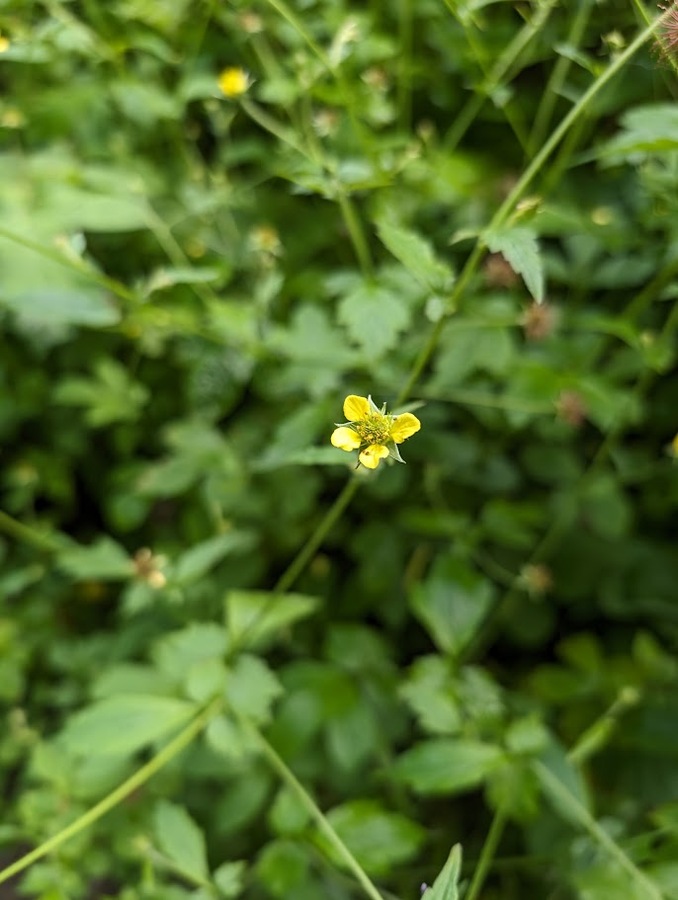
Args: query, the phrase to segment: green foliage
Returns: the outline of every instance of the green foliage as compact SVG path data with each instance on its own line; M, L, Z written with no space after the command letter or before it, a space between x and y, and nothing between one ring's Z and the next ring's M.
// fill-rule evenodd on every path
M676 360L678 132L675 65L653 46L641 4L317 0L52 2L9 0L0 7L0 490L0 753L0 882L13 894L41 900L417 899L448 900L558 896L577 900L678 897L678 692L675 525L678 443ZM422 429L407 442L406 466L384 461L371 473L328 441L350 393L418 415ZM224 92L220 72L241 67L240 89Z

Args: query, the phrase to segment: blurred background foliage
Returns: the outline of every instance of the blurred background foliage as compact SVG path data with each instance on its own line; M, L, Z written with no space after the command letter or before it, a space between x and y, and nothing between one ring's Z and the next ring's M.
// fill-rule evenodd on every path
M417 898L421 882L432 883L453 842L464 844L461 894L476 900L481 885L469 884L484 852L490 858L482 898L678 899L678 559L675 542L678 383L675 376L678 207L678 81L659 44L641 49L586 109L536 177L506 230L482 237L489 252L456 297L452 288L477 239L555 126L656 12L651 3L560 2L282 0L218 3L211 0L3 0L0 9L0 699L2 703L0 857L6 865L74 820L138 767L216 694L226 703L185 751L105 817L1 888L0 896L64 900L174 900L224 897L350 900L361 892L255 736L296 773L385 898ZM414 409L423 428L403 449L408 464L367 473L327 441L350 392ZM274 593L276 583L351 477L359 479L357 494L288 594ZM229 66L248 76L247 90L227 97L218 77ZM432 331L437 336L420 378L406 386Z

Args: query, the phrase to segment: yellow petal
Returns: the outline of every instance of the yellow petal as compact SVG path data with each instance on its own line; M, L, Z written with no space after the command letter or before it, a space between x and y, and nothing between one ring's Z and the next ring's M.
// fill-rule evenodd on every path
M364 466L370 469L374 469L378 466L381 459L386 457L390 454L386 446L376 444L369 446L362 451L359 456L359 462Z
M350 422L364 420L368 415L370 411L370 407L367 398L354 395L349 395L344 402L343 410L345 418Z
M361 440L357 433L348 427L343 426L335 429L331 436L331 442L333 446L346 451L350 451L358 448L361 444Z
M391 427L390 433L392 438L396 443L400 443L421 429L421 424L417 417L410 413L405 413L395 417Z

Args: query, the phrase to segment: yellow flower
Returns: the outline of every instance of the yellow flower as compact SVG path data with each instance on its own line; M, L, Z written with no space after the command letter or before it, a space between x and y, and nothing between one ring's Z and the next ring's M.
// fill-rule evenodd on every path
M331 442L335 447L347 451L360 450L358 463L370 469L376 469L382 459L389 457L403 463L397 446L421 428L420 422L411 412L395 416L386 414L386 404L380 410L373 402L370 395L366 398L354 395L350 395L345 399L343 409L347 422L337 426L331 437Z
M3 53L10 48L10 42L8 38L0 34L0 53Z
M243 69L235 67L230 67L223 70L218 77L218 85L223 94L229 98L239 97L247 91L251 83L249 75Z

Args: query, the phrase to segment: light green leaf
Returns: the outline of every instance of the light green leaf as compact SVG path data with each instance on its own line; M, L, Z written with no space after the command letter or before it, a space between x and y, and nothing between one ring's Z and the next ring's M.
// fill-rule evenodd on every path
M226 668L224 663L219 659L211 657L193 664L185 674L184 685L187 696L199 703L204 703L220 693L226 680Z
M225 715L215 716L209 723L205 732L206 742L212 750L230 760L239 760L256 751L257 747L251 738L240 725L230 717Z
M237 897L242 891L244 887L244 880L246 869L246 863L243 861L225 862L215 870L213 874L213 880L221 896L227 900Z
M66 184L60 184L53 187L51 196L52 214L61 216L65 222L70 222L72 228L93 232L123 232L143 229L147 227L149 218L145 198L122 193L118 195L100 193Z
M604 145L599 154L602 158L612 157L625 158L633 154L660 153L666 154L678 149L678 109L671 103L655 103L640 106L625 112L622 116L622 130Z
M312 614L319 606L316 598L300 594L277 594L273 592L257 591L231 591L227 596L225 602L225 616L230 642L242 648L250 648L266 646L284 634L285 629L294 623Z
M419 794L455 794L481 785L484 780L504 759L504 754L499 747L474 740L439 738L420 743L400 756L395 765L395 773L397 778L403 781Z
M197 708L194 704L177 699L150 695L119 695L98 702L72 716L68 722L63 733L63 738L69 751L84 755L120 755L132 753L152 742L158 740L183 724L195 713Z
M190 670L195 664L211 659L222 660L226 653L227 639L225 629L214 623L192 623L183 629L169 633L157 641L152 650L152 656L155 663L160 670L175 681L181 683L186 679Z
M417 233L399 226L383 216L376 221L379 237L387 248L408 270L414 277L432 293L444 293L450 290L454 281L454 274L449 265L437 259L429 243Z
M174 682L156 668L151 666L138 663L121 663L110 668L106 668L96 680L92 688L93 695L97 700L121 694L150 694L167 696L174 694Z
M413 665L407 680L400 689L400 694L417 716L423 729L432 734L455 734L461 729L462 719L459 704L452 688L451 674L446 660L438 655L419 658Z
M408 326L410 319L409 309L405 301L396 293L379 285L365 282L359 284L340 301L338 312L339 321L345 326L352 340L362 348L372 358L378 358L397 343L399 334Z
M166 855L179 870L194 879L205 882L209 877L205 841L202 831L183 807L161 799L156 806L154 817L154 829L160 850Z
M115 541L108 537L103 536L89 546L75 546L60 551L57 555L57 565L75 580L121 580L131 578L134 573L134 565L125 549Z
M536 234L530 229L520 226L487 233L484 240L491 251L501 253L506 260L517 274L521 275L529 292L537 303L543 302L544 296L544 274L543 265Z
M12 294L4 293L1 304L16 314L25 322L40 323L53 327L76 326L85 326L102 328L117 324L121 317L119 312L108 296L96 288L80 289L68 286L60 287L59 283L67 279L59 277L61 273L55 263L41 262L41 267L47 269L51 264L59 279L55 287L32 288L23 292ZM35 270L33 257L27 257L28 271Z
M462 854L461 853L461 845L458 844L453 847L443 868L436 879L432 887L428 888L422 896L422 900L458 900L458 883L460 875Z
M387 811L374 800L353 800L331 810L327 815L327 819L366 871L372 875L383 875L388 873L393 867L414 857L425 837L425 830L418 824L400 814ZM328 842L320 838L326 852L338 865L341 861Z
M258 723L265 723L270 717L271 708L275 699L283 693L282 686L273 672L261 658L247 654L241 654L229 672L226 681L225 696L232 710Z
M439 557L434 565L428 579L414 589L411 601L413 612L426 628L435 644L444 652L457 657L474 636L492 605L494 592L491 582L470 568L461 560L451 555Z
M282 835L295 835L300 834L306 829L310 816L308 810L300 800L298 795L288 787L281 787L268 813L268 821L275 834Z
M158 269L152 273L143 285L142 292L145 297L159 291L165 290L180 284L202 284L217 281L221 276L219 269L212 267L169 267Z
M235 531L230 531L202 542L183 553L177 560L173 568L172 581L184 585L202 578L206 574L226 556L234 553L245 552L253 547L255 539L253 532Z

